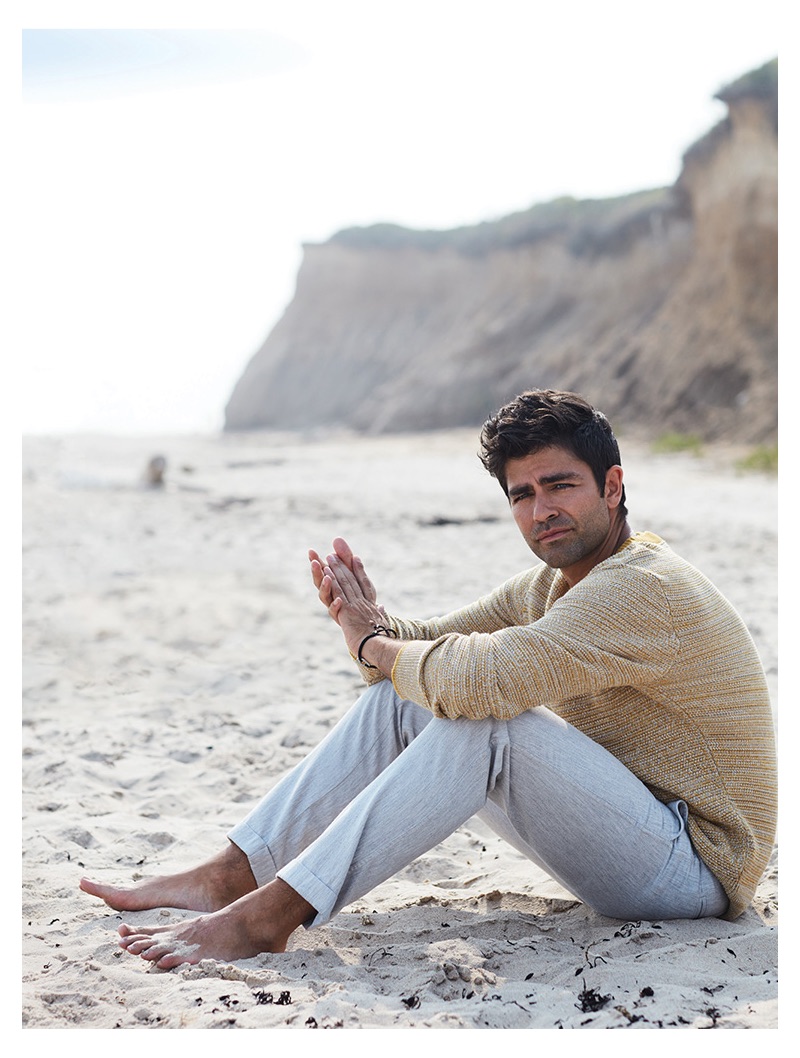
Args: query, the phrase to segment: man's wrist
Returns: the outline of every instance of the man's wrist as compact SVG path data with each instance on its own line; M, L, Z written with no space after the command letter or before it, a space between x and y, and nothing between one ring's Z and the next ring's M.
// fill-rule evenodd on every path
M358 663L371 670L379 667L371 663L364 657L363 650L367 643L373 639L380 636L385 636L391 639L397 639L397 632L393 629L381 624L374 624L371 632L364 636L361 640L356 651L355 657Z
M377 669L385 676L390 677L396 658L404 644L396 638L381 633L376 635L370 634L362 640L354 657L362 667L370 670Z

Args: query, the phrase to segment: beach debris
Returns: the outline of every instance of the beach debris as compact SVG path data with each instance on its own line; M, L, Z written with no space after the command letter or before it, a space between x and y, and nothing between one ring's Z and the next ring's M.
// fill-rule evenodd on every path
M480 516L465 518L457 518L440 515L436 515L429 518L418 519L417 524L421 527L433 527L458 526L474 524L493 523L500 521L499 517L495 516Z
M289 991L282 991L276 1000L272 992L267 992L262 990L253 993L254 997L259 1005L273 1004L278 1005L288 1005L292 1004L292 999Z
M591 942L584 950L584 957L587 963L590 968L596 968L599 963L606 963L607 961L604 957L599 955L595 956L590 956L590 951L596 942ZM582 968L576 971L576 976L581 972Z
M167 466L167 462L164 456L160 455L155 455L150 458L145 469L144 476L144 482L147 487L152 488L160 488L164 486L164 476Z
M372 952L364 957L369 965L371 966L375 958L382 959L386 957L393 957L394 954L391 947L381 947Z
M256 501L254 497L241 497L229 496L216 501L208 502L209 509L219 511L224 511L234 507L245 507Z
M632 1015L624 1006L618 1005L614 1009L624 1016L628 1021L630 1025L638 1021L647 1020L643 1015Z
M229 461L225 464L228 469L248 469L265 467L270 466L282 466L287 461L283 458L267 458L265 459L245 459Z
M591 1012L595 1012L606 1006L614 997L610 995L602 995L594 988L589 988L584 982L584 986L578 997L579 1003L574 1005L584 1013Z
M614 933L614 937L626 938L636 931L641 928L641 921L631 922L626 922L619 930Z
M313 1016L311 1016L305 1020L305 1027L312 1029L322 1028L323 1029L328 1029L343 1028L343 1023L342 1019L329 1017L323 1019L321 1026Z

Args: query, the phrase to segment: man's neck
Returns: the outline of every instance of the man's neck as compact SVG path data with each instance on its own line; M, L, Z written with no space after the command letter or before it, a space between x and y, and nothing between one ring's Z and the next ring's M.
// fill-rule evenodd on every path
M599 547L582 561L569 569L562 572L570 588L581 580L598 564L613 555L632 534L631 529L626 516L620 514L613 522L605 539Z

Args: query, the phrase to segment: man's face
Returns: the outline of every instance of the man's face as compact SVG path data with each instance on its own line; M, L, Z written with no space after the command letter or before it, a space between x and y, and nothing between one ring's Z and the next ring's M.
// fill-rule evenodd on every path
M616 540L616 509L621 501L622 469L614 466L607 472L605 493L602 497L590 467L568 451L559 447L549 447L527 456L509 460L505 467L509 502L516 522L531 551L551 567L561 569L570 584L576 583L597 563L612 553L611 543Z

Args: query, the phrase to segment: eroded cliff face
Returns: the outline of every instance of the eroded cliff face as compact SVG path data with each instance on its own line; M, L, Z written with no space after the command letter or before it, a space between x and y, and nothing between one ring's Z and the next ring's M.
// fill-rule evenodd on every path
M497 222L451 232L413 232L388 226L342 232L323 245L306 246L294 299L237 384L226 409L226 429L310 429L339 425L376 433L478 424L502 402L528 387L577 389L606 411L618 427L642 426L656 433L671 429L750 443L774 439L777 427L777 88L762 76L748 89L747 77L719 94L729 107L729 117L687 152L676 187L603 202L555 202Z

